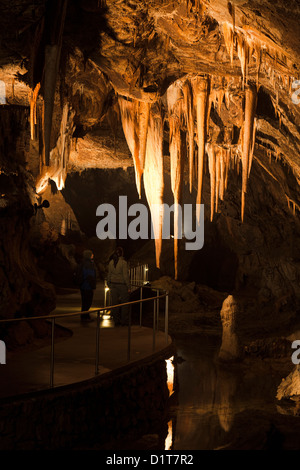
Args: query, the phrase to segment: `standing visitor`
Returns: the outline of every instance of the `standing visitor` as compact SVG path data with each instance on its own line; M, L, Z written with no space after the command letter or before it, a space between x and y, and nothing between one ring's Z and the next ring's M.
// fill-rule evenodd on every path
M109 263L108 267L108 271L107 284L111 292L111 297L112 305L116 305L120 303L125 303L129 301L130 281L127 262L124 257L123 249L119 246L114 253ZM128 320L129 305L123 307L117 308L112 308L112 313L115 325L115 326L124 325Z

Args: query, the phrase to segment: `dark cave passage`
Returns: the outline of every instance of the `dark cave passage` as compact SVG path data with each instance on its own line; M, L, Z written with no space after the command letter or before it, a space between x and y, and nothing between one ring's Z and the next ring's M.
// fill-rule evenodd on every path
M198 284L206 285L216 290L231 293L236 289L236 278L238 267L238 258L236 254L222 244L222 240L218 239L212 244L205 244L202 250L196 252L191 262L189 269L188 280L194 281Z

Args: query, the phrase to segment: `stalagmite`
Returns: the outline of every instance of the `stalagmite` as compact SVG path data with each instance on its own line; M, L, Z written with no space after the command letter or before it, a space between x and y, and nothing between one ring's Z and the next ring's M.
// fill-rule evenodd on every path
M218 357L219 361L229 362L234 361L239 361L243 359L244 355L244 349L240 339L237 333L238 329L238 319L242 312L242 308L239 303L238 300L231 295L230 295L224 300L220 314L222 323L222 342Z
M249 176L249 170L251 166L251 162L253 153L254 141L255 137L254 130L254 124L257 101L257 92L256 87L251 85L246 88L245 95L245 116L243 137L242 154L242 195L241 216L242 222L244 219L245 197L247 190L247 184Z
M156 259L156 264L157 268L160 268L160 258L162 246L163 202L164 181L163 164L163 121L160 109L158 105L153 105L151 111L149 123L148 136L146 150L144 173L143 179L146 197L150 208L153 228L153 232L155 237Z
M169 120L169 134L170 132L169 141L170 160L171 172L171 186L174 198L174 251L175 273L175 280L178 276L178 242L179 234L181 229L178 225L179 221L179 205L182 186L182 178L183 162L181 150L182 150L181 132L181 128L183 117L183 97L181 87L181 82L179 81L170 86L167 91L167 97Z
M194 174L194 154L195 150L194 131L194 126L195 116L193 102L193 98L192 89L189 81L186 81L183 86L184 104L184 108L186 119L187 130L188 142L189 168L189 188L192 193L192 186Z
M209 78L195 77L192 82L194 97L195 97L197 124L198 146L198 179L197 198L196 202L199 206L201 203L202 195L203 173L205 153L205 149L207 133L207 117L209 100L210 84ZM199 209L198 205L197 217L198 221L200 216Z

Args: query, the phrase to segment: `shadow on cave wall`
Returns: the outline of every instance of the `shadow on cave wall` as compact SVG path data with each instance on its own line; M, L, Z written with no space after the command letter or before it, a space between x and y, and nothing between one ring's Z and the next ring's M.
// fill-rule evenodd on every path
M190 263L188 274L188 280L194 281L198 284L205 285L219 291L231 293L235 290L236 284L236 277L238 266L238 259L235 253L225 246L220 239L215 243L208 243L203 246L202 250L196 252Z

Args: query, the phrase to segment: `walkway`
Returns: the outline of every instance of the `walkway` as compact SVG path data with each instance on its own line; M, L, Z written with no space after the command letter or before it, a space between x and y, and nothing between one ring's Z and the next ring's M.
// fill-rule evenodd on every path
M79 316L67 317L56 320L56 325L60 325L72 331L72 336L55 343L54 352L55 359L54 372L54 387L65 385L95 377L96 325L96 314L92 314L93 322L82 325ZM50 345L32 351L7 353L6 365L0 365L0 381L1 385L0 398L16 395L49 388L50 378L50 365L51 349ZM115 328L112 319L102 318L100 326L99 369L99 374L114 370L128 364L128 327L119 327ZM133 324L131 328L131 343L130 362L139 360L163 349L167 346L165 334L156 330L155 341L155 347L153 352L153 329ZM64 313L80 311L80 296L78 291L64 295L59 295L57 301L57 308L53 313ZM103 285L98 285L92 308L103 306ZM171 342L170 337L167 344Z

